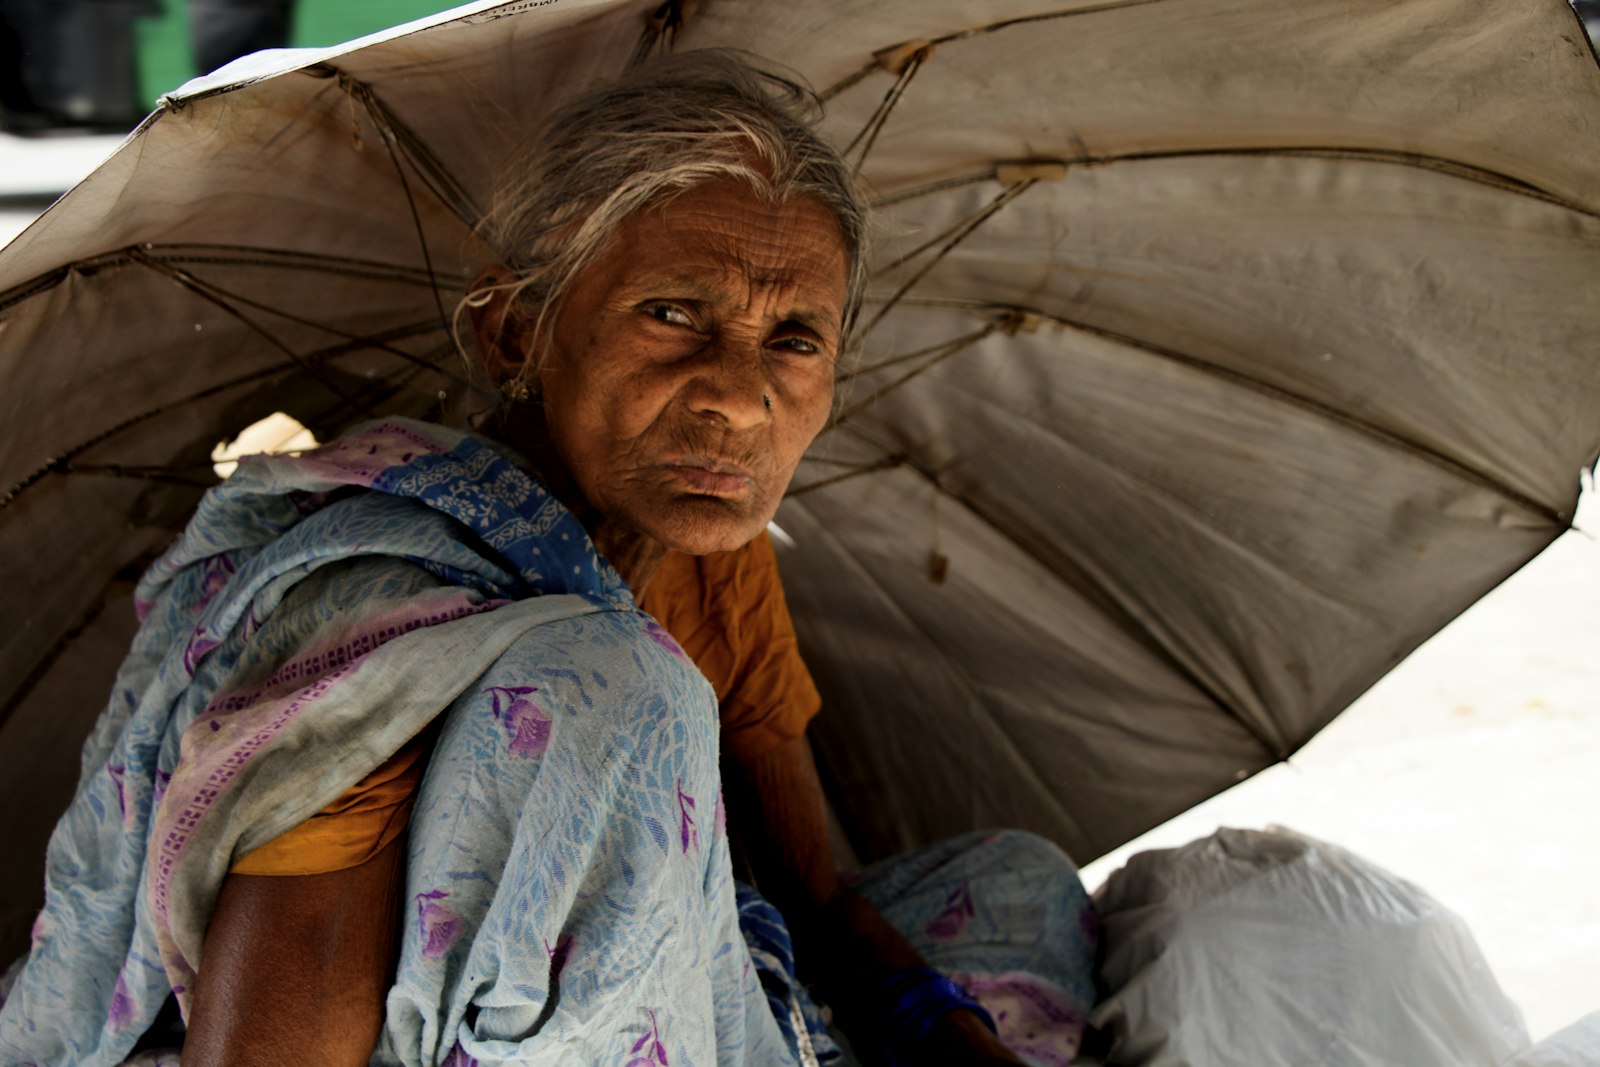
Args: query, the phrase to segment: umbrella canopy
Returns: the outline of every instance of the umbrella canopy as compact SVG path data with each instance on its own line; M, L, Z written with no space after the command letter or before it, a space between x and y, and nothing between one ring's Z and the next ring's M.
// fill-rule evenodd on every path
M850 841L864 859L974 826L1011 824L1046 833L1083 862L1294 751L1410 650L1568 528L1582 467L1600 452L1600 292L1600 67L1565 0L1489 6L1474 0L915 0L716 1L643 6L634 0L522 0L469 7L324 53L265 53L175 92L108 162L0 254L0 595L13 624L0 634L0 754L9 753L11 809L43 827L66 800L74 751L130 632L129 577L179 529L208 475L211 446L269 412L285 410L323 436L375 412L450 416L469 393L446 324L462 288L491 257L470 230L525 130L555 104L661 49L735 45L793 66L825 95L824 129L856 160L876 202L875 279L859 355L842 373L838 416L814 447L778 517L790 603L828 708L815 729L827 784Z

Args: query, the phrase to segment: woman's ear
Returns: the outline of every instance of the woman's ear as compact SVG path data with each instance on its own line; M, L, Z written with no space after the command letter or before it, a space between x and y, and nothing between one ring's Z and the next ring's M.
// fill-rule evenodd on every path
M482 270L470 285L463 301L471 326L475 358L495 387L519 377L528 358L528 325L515 306L515 277L506 267L495 265Z

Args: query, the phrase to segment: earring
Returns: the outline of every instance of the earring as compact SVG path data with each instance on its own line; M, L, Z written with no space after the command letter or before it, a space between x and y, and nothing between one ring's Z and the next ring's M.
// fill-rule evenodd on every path
M523 372L519 371L517 375L501 384L500 389L504 397L511 402L520 403L525 402L529 399L530 393L526 379Z
M762 396L762 402L765 409L770 412L773 408L773 401L770 395L764 393Z

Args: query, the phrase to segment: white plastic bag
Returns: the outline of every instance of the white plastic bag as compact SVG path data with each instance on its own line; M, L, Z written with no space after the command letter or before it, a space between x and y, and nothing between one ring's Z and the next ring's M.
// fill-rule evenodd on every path
M1140 853L1111 876L1094 898L1103 924L1102 1000L1092 1021L1113 1038L1106 1064L1163 1067L1498 1067L1531 1044L1520 1011L1504 996L1462 920L1417 887L1335 846L1277 828L1266 832L1225 829L1181 848Z
M1583 1017L1576 1022L1553 1034L1530 1049L1514 1057L1504 1067L1600 1067L1600 1010Z

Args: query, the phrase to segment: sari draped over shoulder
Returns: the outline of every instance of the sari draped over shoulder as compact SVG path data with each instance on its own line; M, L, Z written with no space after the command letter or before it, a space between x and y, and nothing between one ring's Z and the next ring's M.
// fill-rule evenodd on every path
M401 419L369 424L303 457L255 457L206 496L188 530L139 583L141 629L84 752L80 786L48 849L45 902L29 952L0 984L0 1061L113 1065L124 1060L173 994L186 1014L212 909L231 861L318 812L435 721L439 735L410 822L401 957L374 1063L699 1065L795 1063L793 1029L774 1020L741 932L722 813L716 700L707 682L595 551L583 529L507 452L476 436Z

